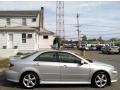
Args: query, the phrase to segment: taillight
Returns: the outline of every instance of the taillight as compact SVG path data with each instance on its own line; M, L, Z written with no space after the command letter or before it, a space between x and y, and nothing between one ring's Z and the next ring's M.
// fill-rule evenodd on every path
M15 65L11 63L10 62L9 67L13 67Z

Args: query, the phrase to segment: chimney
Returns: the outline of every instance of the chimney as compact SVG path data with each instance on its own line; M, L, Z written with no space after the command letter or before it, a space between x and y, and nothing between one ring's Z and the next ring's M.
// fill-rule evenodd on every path
M40 31L43 31L44 27L44 7L41 7L40 15L39 19Z

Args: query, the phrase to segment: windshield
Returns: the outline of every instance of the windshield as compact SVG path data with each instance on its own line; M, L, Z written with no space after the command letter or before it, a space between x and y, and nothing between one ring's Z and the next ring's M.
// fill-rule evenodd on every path
M93 63L93 61L89 59L85 59L91 63Z

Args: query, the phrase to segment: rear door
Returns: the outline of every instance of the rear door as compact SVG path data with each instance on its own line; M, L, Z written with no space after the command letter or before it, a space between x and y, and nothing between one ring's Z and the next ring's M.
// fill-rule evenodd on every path
M36 65L39 70L41 77L40 76L41 80L42 81L59 81L60 79L60 71L59 62L57 61L56 52L46 52L41 54L34 60L36 61Z

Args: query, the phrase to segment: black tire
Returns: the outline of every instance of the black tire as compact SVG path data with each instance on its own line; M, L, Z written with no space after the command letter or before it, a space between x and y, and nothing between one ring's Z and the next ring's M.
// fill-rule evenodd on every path
M37 74L33 72L27 72L23 74L20 79L20 85L24 88L29 89L36 88L34 87L38 86L39 82L39 78ZM31 81L29 81L25 78L30 77L29 76L30 74L31 80L33 79L35 80L32 81L32 84ZM26 83L29 82L29 85L30 86L26 86ZM33 87L32 85L33 82ZM25 81L26 79L27 81ZM30 78L28 78L28 79L29 79ZM34 79L34 78L35 78L36 79ZM31 87L30 85L31 84Z
M110 80L109 75L105 72L98 72L94 74L91 81L91 85L94 87L100 88L104 88L106 85L110 85ZM102 77L102 74L104 76L103 80L104 80L103 82L101 78L99 81L98 76Z
M104 51L102 51L102 54L104 54Z

